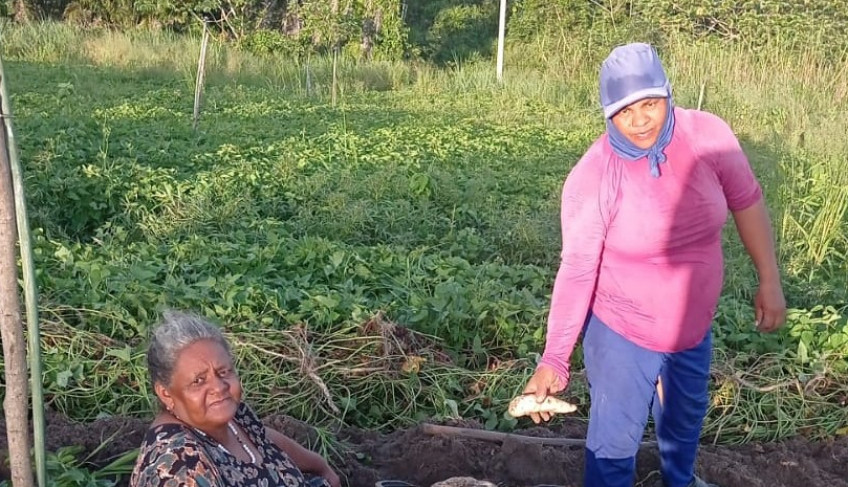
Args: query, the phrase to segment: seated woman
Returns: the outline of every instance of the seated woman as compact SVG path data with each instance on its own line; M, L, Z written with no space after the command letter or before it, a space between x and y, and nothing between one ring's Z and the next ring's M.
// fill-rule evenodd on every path
M242 390L229 345L218 328L199 316L172 311L165 313L163 321L153 332L147 355L150 379L162 409L154 420L143 441L130 481L132 487L167 486L249 486L259 485L292 487L340 487L340 478L321 456L303 447L281 433L265 426L247 404L242 401ZM305 474L314 475L308 482Z

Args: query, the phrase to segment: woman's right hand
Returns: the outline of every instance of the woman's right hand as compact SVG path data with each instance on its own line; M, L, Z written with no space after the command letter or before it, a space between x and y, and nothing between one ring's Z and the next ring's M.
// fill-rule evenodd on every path
M537 401L541 403L547 396L555 394L563 390L566 385L560 380L559 376L554 369L546 365L540 365L536 370L534 374L529 380L523 392L525 394L534 394ZM534 423L538 424L542 421L547 421L551 418L551 414L546 412L532 413L530 415Z

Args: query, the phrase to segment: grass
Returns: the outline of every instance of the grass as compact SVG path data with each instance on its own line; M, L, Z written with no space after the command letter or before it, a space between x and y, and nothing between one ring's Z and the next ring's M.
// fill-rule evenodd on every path
M160 33L92 31L48 25L3 28L3 54L9 74L34 232L44 328L45 383L50 406L81 420L104 414L148 415L153 409L143 366L144 337L164 306L194 309L223 322L237 349L247 392L261 413L285 412L319 425L344 423L376 428L393 427L433 417L474 417L491 428L510 429L517 423L502 414L506 401L521 388L542 349L547 306L559 248L558 196L566 172L603 128L596 104L596 67L609 48L629 33L509 45L505 85L496 82L492 63L479 61L438 68L418 62L342 62L338 104L330 103L330 61L318 57L304 62L246 53L216 41L211 44L204 110L197 133L190 129L198 39ZM755 52L743 46L671 39L660 39L679 105L695 106L703 84L706 108L726 118L738 133L763 184L774 219L791 318L783 332L765 337L751 331L755 276L742 247L728 224L726 285L717 316L714 401L703 436L717 443L762 440L797 434L825 437L845 427L848 284L848 185L841 164L848 150L840 121L848 106L846 64L787 56L779 44ZM585 384L578 373L569 394L586 404Z

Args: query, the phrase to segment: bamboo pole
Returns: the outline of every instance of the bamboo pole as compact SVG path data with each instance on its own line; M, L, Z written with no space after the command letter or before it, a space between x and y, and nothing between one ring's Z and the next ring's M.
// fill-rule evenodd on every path
M28 336L28 348L30 365L35 462L38 486L43 487L47 484L46 467L46 451L45 420L40 333L40 321L38 311L38 295L32 246L26 202L23 172L19 157L18 149L11 120L4 120L5 131L15 197L17 228L21 255ZM6 117L12 117L11 103L2 60L0 58L0 96L2 96L2 114Z
M12 154L8 118L9 114L5 110L7 103L6 77L0 61L0 94L3 111L0 121L3 125L0 135L0 334L2 342L6 391L3 406L5 417L12 485L26 487L34 486L29 452L30 448L28 422L27 351L20 311L20 303L17 273L17 242L18 230L14 222L16 218L16 200L20 193L13 188ZM40 384L40 373L36 381Z
M424 433L431 435L455 436L480 440L501 443L507 440L511 440L526 444L534 444L554 446L585 446L587 440L580 438L562 438L558 437L552 438L527 436L518 434L486 430L447 426L424 423L420 426ZM639 446L646 447L656 446L656 441L642 441Z
M507 0L500 0L499 19L498 38L497 53L496 70L497 82L503 82L503 74L505 33Z
M340 27L339 10L339 0L331 0L330 10L333 24L331 28L332 42L333 47L332 68L331 97L331 103L334 108L336 106L337 88L337 73L340 42L340 35L339 31Z
M337 101L337 96L338 82L337 73L339 58L339 48L337 44L333 49L332 72L331 104L335 108Z
M204 84L206 57L209 38L208 22L204 21L203 33L197 71L195 92L193 118L193 129L196 130L197 128L201 108L202 94Z

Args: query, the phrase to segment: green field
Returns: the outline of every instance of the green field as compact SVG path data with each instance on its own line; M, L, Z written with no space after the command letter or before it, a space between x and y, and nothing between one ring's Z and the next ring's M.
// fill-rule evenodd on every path
M261 413L284 412L320 425L336 421L372 428L391 428L428 418L477 418L490 428L511 429L516 423L504 416L505 403L522 388L543 348L545 319L559 252L559 195L566 173L604 127L596 101L597 65L622 35L566 38L507 46L505 84L496 82L493 62L486 59L437 67L424 63L341 59L336 104L331 103L331 64L325 57L302 60L249 54L215 41L210 47L207 85L198 130L191 126L199 38L163 34L86 32L59 25L4 28L3 57L13 104L37 259L46 394L50 407L82 421L110 414L146 416L154 409L144 367L145 334L165 306L197 310L225 324L236 345L248 397ZM816 437L846 432L848 387L848 182L845 114L848 110L848 72L842 63L784 52L779 45L750 49L740 44L667 40L662 48L679 106L696 107L703 87L703 108L725 117L738 134L765 189L774 224L790 317L782 332L766 336L754 332L752 304L757 278L729 222L726 234L726 285L717 320L713 403L703 437L720 442L773 439L800 433ZM585 405L585 387L578 373L569 393Z

